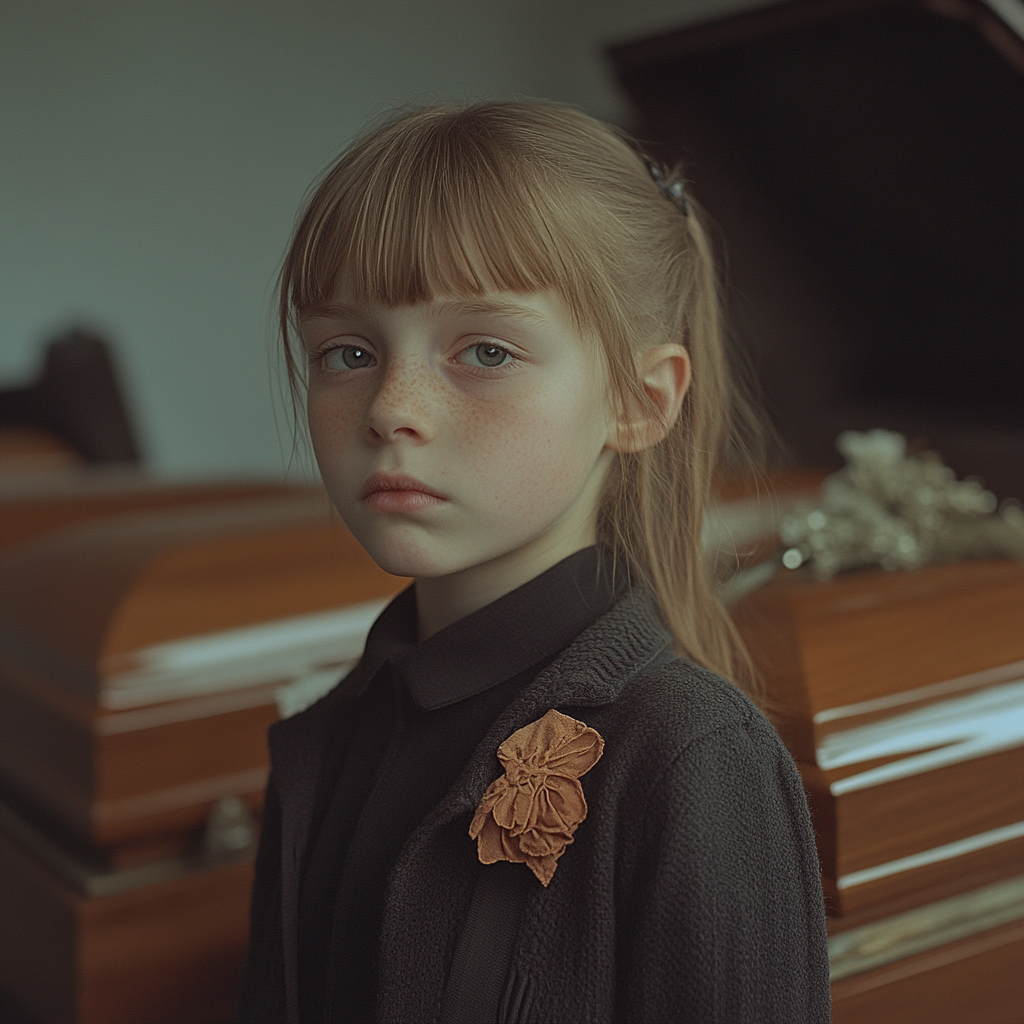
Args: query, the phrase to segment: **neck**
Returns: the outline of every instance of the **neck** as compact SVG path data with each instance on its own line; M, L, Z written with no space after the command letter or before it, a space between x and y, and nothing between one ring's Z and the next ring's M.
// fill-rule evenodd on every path
M419 578L415 581L419 638L421 642L447 626L484 607L530 581L572 554L595 543L596 537L586 537L571 545L538 545L537 550L515 552L443 577Z

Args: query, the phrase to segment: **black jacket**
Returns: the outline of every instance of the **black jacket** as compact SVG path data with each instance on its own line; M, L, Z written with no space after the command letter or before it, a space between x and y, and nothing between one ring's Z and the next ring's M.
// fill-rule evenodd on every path
M511 968L532 993L527 1013L513 1024L572 1024L576 1022L722 1022L726 1024L818 1024L829 1020L828 960L818 865L805 798L795 766L771 726L735 686L683 659L663 659L670 641L648 597L635 595L605 614L520 693L495 723L452 790L410 837L391 873L379 954L378 1021L400 1024L436 1022L453 953L480 868L467 828L486 787L502 772L495 750L508 735L554 708L595 728L605 739L604 756L582 780L589 811L546 890L538 882L526 898ZM251 945L242 989L241 1022L297 1022L297 913L299 876L333 702L350 698L347 682L310 709L270 729L272 769L253 896Z

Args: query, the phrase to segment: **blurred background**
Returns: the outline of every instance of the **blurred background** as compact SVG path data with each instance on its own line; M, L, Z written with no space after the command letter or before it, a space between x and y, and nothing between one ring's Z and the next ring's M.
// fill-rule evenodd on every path
M412 0L264 0L150 3L1 0L0 22L0 390L24 386L39 373L43 342L71 327L91 329L112 342L145 463L157 476L281 475L290 452L289 419L271 406L272 286L301 197L313 179L367 122L399 104L487 97L544 96L577 104L599 117L626 124L633 116L604 55L604 46L755 5L751 0L446 0L429 4Z

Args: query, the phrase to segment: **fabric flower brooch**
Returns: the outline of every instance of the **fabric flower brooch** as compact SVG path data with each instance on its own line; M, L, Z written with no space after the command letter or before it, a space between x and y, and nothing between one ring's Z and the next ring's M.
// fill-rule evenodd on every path
M573 840L575 831L587 814L587 806L579 779L594 766L603 754L604 740L594 729L553 709L538 720L516 731L498 747L497 755L506 773L488 787L477 809L468 834L477 841L479 861L488 865L503 860L519 863L525 862L545 887L549 884L564 850Z

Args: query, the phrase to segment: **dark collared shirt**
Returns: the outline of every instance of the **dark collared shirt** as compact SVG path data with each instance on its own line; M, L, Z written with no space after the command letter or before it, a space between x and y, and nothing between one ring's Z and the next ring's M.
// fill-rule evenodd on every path
M407 838L448 791L497 716L526 685L615 601L609 572L596 547L572 555L523 586L418 644L415 590L407 589L388 606L373 626L358 671L369 682L355 703L344 703L323 762L299 903L299 996L302 1024L363 1024L372 1020L377 984L375 954L379 943L387 878Z

